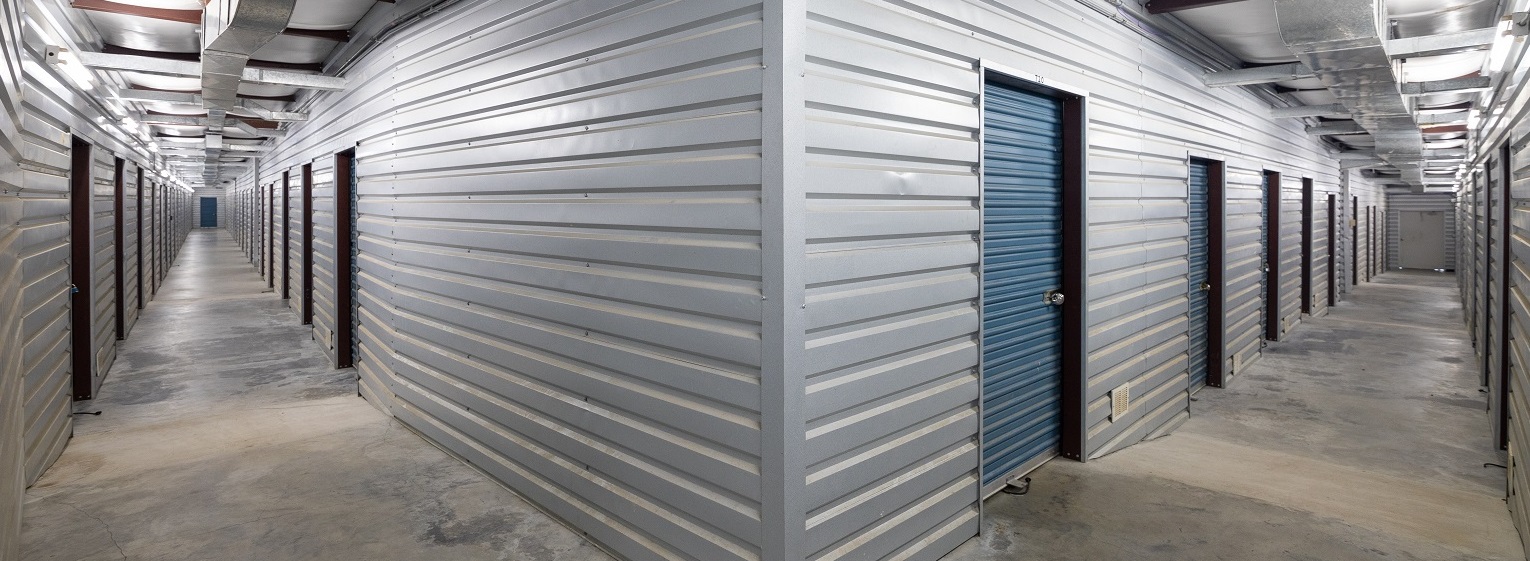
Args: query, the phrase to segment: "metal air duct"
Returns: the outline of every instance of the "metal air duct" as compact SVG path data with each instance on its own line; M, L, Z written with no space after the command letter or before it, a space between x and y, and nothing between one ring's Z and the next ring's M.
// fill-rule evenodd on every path
M1282 39L1290 49L1326 86L1349 111L1357 123L1374 137L1376 155L1402 173L1401 178L1417 192L1423 189L1423 139L1421 131L1400 88L1400 71L1387 51L1387 10L1381 0L1275 0L1278 25Z
M251 56L281 33L288 26L297 0L214 0L207 3L203 18L203 46L201 60L202 101L207 113L206 153L209 162L204 170L204 180L215 185L221 173L217 160L223 149L221 133L224 127L227 111L238 107L237 92Z

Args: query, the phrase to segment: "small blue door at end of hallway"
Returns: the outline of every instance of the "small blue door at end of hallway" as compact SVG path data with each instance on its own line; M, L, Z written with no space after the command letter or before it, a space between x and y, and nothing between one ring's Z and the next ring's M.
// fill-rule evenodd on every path
M1210 164L1203 160L1192 160L1189 165L1188 214L1189 235L1188 240L1189 268L1189 360L1190 390L1194 391L1207 384L1209 342L1210 244L1209 212L1210 208Z
M214 197L200 197L200 227L205 228L214 228L218 227L217 220L217 199Z
M1063 105L1059 99L990 81L986 86L983 117L982 286L983 487L985 495L1014 475L1036 467L1057 454L1061 437L1062 299L1054 297L1062 287Z

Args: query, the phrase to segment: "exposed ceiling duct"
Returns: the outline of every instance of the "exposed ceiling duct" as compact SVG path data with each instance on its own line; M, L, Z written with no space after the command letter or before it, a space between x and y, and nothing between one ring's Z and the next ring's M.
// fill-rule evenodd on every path
M216 0L207 5L203 17L203 45L201 57L202 102L207 114L205 141L206 163L203 172L205 182L215 183L224 171L219 159L225 147L222 134L227 112L238 107L238 91L251 57L288 28L297 0Z
M1300 62L1304 63L1350 113L1357 124L1375 139L1375 155L1401 172L1401 179L1420 193L1424 188L1423 159L1424 142L1422 133L1401 90L1399 70L1387 50L1387 12L1379 0L1275 0L1275 9L1281 37Z

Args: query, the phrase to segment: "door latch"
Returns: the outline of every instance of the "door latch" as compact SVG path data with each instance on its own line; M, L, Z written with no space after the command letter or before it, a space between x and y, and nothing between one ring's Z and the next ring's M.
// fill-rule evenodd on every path
M1210 292L1212 287L1209 282L1202 282L1200 285L1200 290L1203 292Z
M69 294L73 295L79 293L79 290L77 286L73 284L72 283L69 287Z
M1043 302L1048 305L1055 306L1059 306L1063 304L1065 300L1065 296L1060 291L1054 290L1047 290L1043 296Z

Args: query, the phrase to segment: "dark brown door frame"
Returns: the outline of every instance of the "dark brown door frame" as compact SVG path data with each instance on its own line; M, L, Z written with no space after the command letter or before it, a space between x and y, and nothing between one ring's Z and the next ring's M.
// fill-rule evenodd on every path
M1312 259L1313 245L1313 220L1314 186L1312 179L1303 177L1302 182L1301 223L1301 278L1300 282L1301 292L1300 312L1304 314L1311 314L1313 310L1312 279L1313 267Z
M1499 427L1498 434L1498 447L1502 450L1508 450L1509 438L1510 405L1509 392L1512 366L1510 348L1511 317L1514 311L1511 304L1512 250L1513 229L1512 225L1514 204L1512 194L1513 174L1513 155L1509 143L1505 142L1501 148L1498 160L1500 168L1500 239L1504 240L1500 245L1500 268L1503 277L1499 284L1500 292L1498 301L1500 306L1498 315L1499 327L1498 353L1500 358L1498 403L1497 411Z
M267 232L269 240L267 248L267 276L268 288L274 288L276 277L276 192L277 184L274 182L268 186L267 197Z
M1280 301L1280 256L1281 176L1279 172L1265 170L1266 227L1265 296L1265 339L1272 341L1278 340L1281 332Z
M301 173L300 198L302 223L301 244L301 321L302 325L311 325L313 316L313 194L312 189L313 177L311 164L303 164Z
M1086 407L1087 326L1085 321L1087 293L1087 248L1085 239L1087 228L1087 108L1084 96L1058 93L1063 104L1062 251L1063 259L1062 284L1063 294L1071 296L1063 302L1062 334L1061 419L1060 454L1068 458L1083 462L1087 446Z
M281 183L282 233L282 281L280 294L283 300L290 299L290 278L291 274L290 239L290 171L283 171Z
M134 198L136 202L135 213L135 225L136 247L135 258L137 267L136 278L137 308L141 310L145 308L144 291L144 200L143 193L144 189L143 170L141 166L137 168L137 179Z
M160 257L158 247L160 242L158 201L158 187L151 182L149 189L149 215L150 243L147 249L150 253L150 284L150 295L157 295L159 284L159 277Z
M1209 165L1208 222L1207 281L1211 288L1208 295L1206 360L1207 364L1207 386L1221 388L1226 384L1225 339L1224 327L1225 313L1225 241L1226 165L1224 161L1214 160L1205 160Z
M124 253L125 234L124 230L125 162L122 158L115 158L113 197L114 270L115 310L115 332L117 341L125 339L126 333L124 287L126 282L123 262L125 258Z
M1327 196L1327 216L1328 220L1327 233L1327 287L1328 291L1327 300L1329 306L1334 306L1338 304L1337 274L1336 267L1337 261L1335 252L1337 245L1336 237L1337 233L1337 195L1330 192Z
M335 301L336 305L335 346L337 368L348 368L354 365L354 351L353 342L354 334L353 267L353 240L355 225L352 219L355 196L355 185L351 182L355 157L353 148L335 154L334 167L334 186L336 247L335 264Z
M94 164L91 143L79 137L73 137L71 146L70 191L70 257L71 355L73 396L75 400L87 400L93 398L94 358L92 335L92 241L93 237L92 222L94 190L92 174Z

